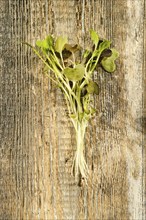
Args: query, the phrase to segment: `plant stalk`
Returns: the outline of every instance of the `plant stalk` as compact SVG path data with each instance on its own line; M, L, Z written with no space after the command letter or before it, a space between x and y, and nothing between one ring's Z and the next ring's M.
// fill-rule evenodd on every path
M85 146L84 143L86 129L88 122L88 121L84 119L80 122L78 122L74 123L74 127L76 123L76 127L75 129L76 133L76 141L77 147L74 159L73 166L73 172L75 176L76 181L81 173L82 178L88 179L87 178L88 172L88 168L85 160L84 153Z

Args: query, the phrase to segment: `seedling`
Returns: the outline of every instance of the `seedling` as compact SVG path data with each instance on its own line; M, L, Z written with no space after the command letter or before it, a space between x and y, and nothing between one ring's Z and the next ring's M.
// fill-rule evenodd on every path
M91 96L99 94L99 88L98 83L93 81L92 77L95 70L99 68L103 68L106 72L114 72L116 68L115 61L119 55L117 51L113 48L111 48L111 41L104 39L100 39L98 35L94 30L90 30L90 35L92 42L92 49L83 49L81 46L77 44L73 46L68 43L67 37L60 36L57 38L55 38L51 35L47 36L44 40L38 40L35 47L27 43L26 44L31 47L34 52L41 60L47 68L47 75L61 90L65 97L66 103L68 110L68 115L74 127L76 135L76 142L77 146L76 151L73 162L73 166L72 170L74 174L76 179L77 179L80 174L84 179L87 179L89 173L87 164L84 155L84 146L85 132L90 120L95 114L96 110L92 107Z

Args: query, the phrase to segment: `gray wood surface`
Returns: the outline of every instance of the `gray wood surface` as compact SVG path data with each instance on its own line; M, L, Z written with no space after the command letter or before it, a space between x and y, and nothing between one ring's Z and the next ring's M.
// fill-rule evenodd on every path
M27 220L46 220L63 219L75 220L79 219L98 220L145 220L146 199L145 181L146 143L145 137L146 127L146 71L145 66L146 62L145 9L145 0L0 0L1 14L1 61L2 70L0 76L0 156L1 160L0 169L0 220ZM97 115L91 122L86 134L86 157L90 172L90 180L88 186L83 183L81 187L77 185L70 173L75 147L74 131L72 125L67 117L64 99L61 93L48 79L43 73L43 65L28 47L22 46L20 42L25 41L34 45L37 39L43 39L47 34L62 35L67 35L71 43L79 42L83 47L89 45L89 31L93 27L101 36L112 40L113 44L119 52L120 56L117 62L118 68L114 74L101 73L93 75L100 85L101 91L99 96L94 99Z

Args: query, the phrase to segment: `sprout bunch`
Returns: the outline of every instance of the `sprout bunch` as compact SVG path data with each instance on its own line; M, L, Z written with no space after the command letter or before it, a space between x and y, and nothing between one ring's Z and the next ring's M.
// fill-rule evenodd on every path
M75 129L76 135L76 141L77 147L74 159L73 166L73 172L76 180L81 173L82 177L86 179L88 175L88 168L84 156L84 141L86 128L88 125L89 119L94 115L96 110L93 107L91 101L91 96L95 94L98 95L99 93L99 87L97 83L93 81L92 77L95 69L96 70L100 67L106 71L112 73L116 68L115 61L118 57L118 53L115 49L110 47L112 43L108 40L100 39L98 35L94 30L90 30L90 35L92 43L92 49L83 49L79 44L73 45L68 43L67 37L59 36L57 39L50 35L43 40L38 40L36 43L36 48L27 43L26 44L32 48L35 53L42 61L45 65L48 70L47 73L48 77L60 88L65 97L70 119L72 122Z

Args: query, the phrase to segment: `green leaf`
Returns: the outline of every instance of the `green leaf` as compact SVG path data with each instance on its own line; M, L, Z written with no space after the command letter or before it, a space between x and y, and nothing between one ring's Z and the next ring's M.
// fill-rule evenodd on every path
M64 48L65 44L67 44L67 40L68 42L67 37L65 37L59 36L56 41L55 46L56 53L57 52L61 53Z
M114 60L118 58L119 57L119 53L116 49L112 48L111 50L112 52L112 56Z
M42 41L41 40L37 40L36 42L36 46L41 47L42 47Z
M42 41L42 48L48 50L49 48L49 46L47 40L46 39Z
M106 70L108 72L114 72L116 68L115 61L119 56L119 54L115 49L111 49L112 53L113 54L109 57L106 57L102 59L101 64L105 71Z
M99 37L97 33L93 30L90 30L90 33L91 39L95 45L96 46L97 46L99 41Z
M113 54L112 53L111 49L107 49L103 50L103 52L101 54L101 58L108 57L109 57Z
M102 51L109 48L111 44L111 41L107 40L105 40L101 43L100 43L99 47L99 51L103 52Z
M68 59L72 54L72 52L65 49L64 48L62 52L63 60L64 60ZM60 57L60 56L59 55L59 57Z
M99 87L97 83L92 81L90 81L86 88L88 93L91 94L92 94L94 93L98 95L99 93Z
M47 36L45 40L47 43L48 49L52 49L54 42L54 40L52 36L50 35L48 36Z
M65 48L66 50L71 52L74 53L79 50L81 49L80 45L77 44L73 46L69 44L65 44Z
M81 80L84 76L85 70L84 66L81 64L77 64L75 68L68 68L70 67L66 68L65 67L64 74L70 81L77 81Z
M43 40L42 41L40 40L36 41L36 45L41 48L47 50L51 50L53 46L53 37L50 35L48 36Z

